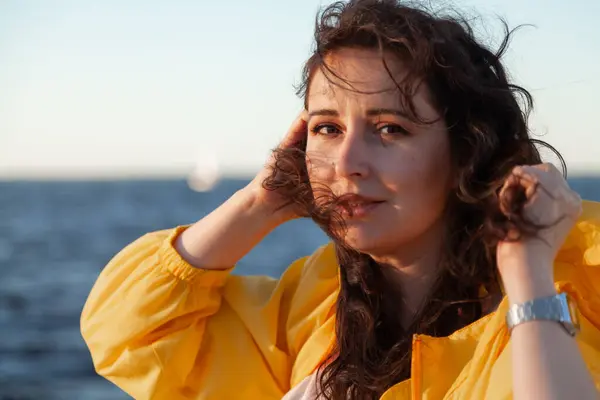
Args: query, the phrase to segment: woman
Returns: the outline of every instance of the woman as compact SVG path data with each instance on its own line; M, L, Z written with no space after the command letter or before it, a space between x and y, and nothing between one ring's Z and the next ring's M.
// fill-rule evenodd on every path
M305 108L264 170L252 182L195 225L148 234L121 251L100 275L82 314L82 330L98 372L138 399L300 399L504 399L595 398L600 379L600 205L581 201L553 166L542 164L526 123L531 101L527 91L509 83L500 62L509 34L497 54L478 44L466 23L440 17L392 1L357 0L326 7L316 27L316 50L306 65L302 90ZM276 226L299 216L311 216L334 241L291 265L279 280L246 276L230 276L231 267ZM568 299L578 309L547 312L549 307L566 305ZM576 330L576 314L581 315L581 328Z

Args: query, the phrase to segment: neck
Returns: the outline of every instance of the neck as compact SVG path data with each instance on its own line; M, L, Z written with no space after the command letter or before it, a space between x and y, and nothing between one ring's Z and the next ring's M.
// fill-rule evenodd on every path
M404 244L392 252L387 252L379 254L371 254L372 258L381 265L385 267L389 279L398 285L402 294L402 302L401 306L402 316L402 323L405 327L411 324L415 316L423 306L437 278L442 254L443 236L443 226L440 222L416 239Z

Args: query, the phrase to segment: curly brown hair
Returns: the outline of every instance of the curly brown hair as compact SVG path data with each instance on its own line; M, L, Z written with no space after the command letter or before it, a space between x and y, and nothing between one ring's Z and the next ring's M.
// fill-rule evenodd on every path
M482 317L482 287L489 297L501 293L495 254L498 241L506 238L509 230L529 235L541 228L524 219L523 212L524 194L516 188L508 193L506 203L500 206L498 192L515 166L541 163L537 145L547 146L558 155L564 169L563 159L550 145L530 137L527 122L532 105L531 95L523 88L510 83L501 61L513 33L503 21L505 36L496 52L478 42L468 21L460 16L439 15L423 6L392 0L353 0L332 4L319 13L316 23L314 52L305 64L302 83L298 90L306 105L311 77L318 68L328 77L335 76L335 82L343 81L345 90L356 90L326 64L326 56L336 50L349 47L370 49L378 51L409 115L420 123L432 123L420 120L412 101L416 80L424 82L432 93L435 104L447 126L453 163L457 174L458 186L448 199L448 221L444 255L439 275L413 325L407 328L402 326L397 304L402 294L388 277L389 271L370 257L347 246L335 226L344 224L334 206L343 201L326 188L309 184L304 140L291 149L275 150L275 162L272 174L263 184L266 189L279 191L302 215L310 217L333 238L340 267L341 288L337 301L335 346L320 371L320 391L327 399L377 399L391 386L410 377L412 335L416 333L444 336ZM390 54L408 62L408 76L398 82L388 68Z

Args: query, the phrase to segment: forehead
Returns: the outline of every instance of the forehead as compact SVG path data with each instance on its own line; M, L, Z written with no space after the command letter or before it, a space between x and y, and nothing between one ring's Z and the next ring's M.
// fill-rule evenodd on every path
M397 57L386 53L385 57L386 65L382 61L381 55L376 51L372 50L347 48L339 50L325 57L325 67L318 68L312 75L308 89L307 106L311 108L320 104L349 100L373 102L399 106L401 96L397 86L407 75L407 66Z

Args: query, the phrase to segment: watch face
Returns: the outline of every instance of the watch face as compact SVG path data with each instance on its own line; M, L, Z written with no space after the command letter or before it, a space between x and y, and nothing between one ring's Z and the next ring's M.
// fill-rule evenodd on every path
M576 302L572 300L570 296L566 296L567 300L567 304L569 308L570 318L571 316L571 322L575 330L579 331L580 327L580 321L577 307Z

